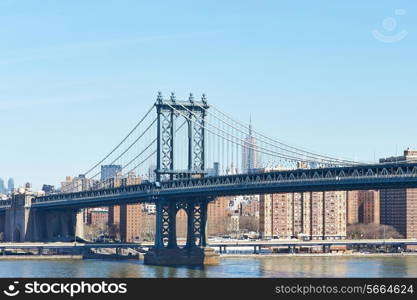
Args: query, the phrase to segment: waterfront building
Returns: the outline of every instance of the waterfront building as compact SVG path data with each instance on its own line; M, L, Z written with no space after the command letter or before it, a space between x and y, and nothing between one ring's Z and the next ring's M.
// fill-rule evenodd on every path
M142 209L142 204L137 203L139 204L120 205L120 237L122 242L130 242L139 241L140 237L140 228L139 228Z
M245 196L246 200L245 202L241 202L240 205L239 209L240 213L240 216L244 216L255 217L259 218L259 209L260 211L259 203L260 203L259 199L260 195L255 195L251 196Z
M260 198L259 224L261 236L268 238L272 237L286 239L299 236L300 235L307 236L311 239L342 239L346 237L346 192L340 191L333 191L331 192L288 193L281 193L269 195L261 195Z
M342 239L346 237L346 231L347 227L346 220L346 192L342 191L334 191L330 192L324 192L324 226L323 239Z
M402 235L406 238L411 239L417 238L417 188L410 188L408 189L390 189L380 190L380 223L386 225L392 226ZM417 151L407 149L402 156L385 158L380 159L381 163L406 161L417 160Z
M379 191L373 190L368 191L359 191L359 222L366 224L380 224L380 195Z
M89 225L98 226L103 226L107 225L108 221L108 209L106 208L94 208L92 209L88 209L87 218L87 222L85 222Z
M118 205L109 207L108 212L108 223L111 230L111 236L116 239L120 240L123 242L132 242L140 240L140 221L143 209L144 211L143 204L128 204L124 205ZM111 187L127 186L140 184L142 180L140 176L138 176L132 171L128 173L126 177L123 177L118 167L114 167L114 164L106 167L103 175L105 179ZM114 177L105 177L110 174ZM103 165L102 170L103 172Z
M359 222L359 191L348 191L347 194L346 213L347 223L348 225L355 224Z

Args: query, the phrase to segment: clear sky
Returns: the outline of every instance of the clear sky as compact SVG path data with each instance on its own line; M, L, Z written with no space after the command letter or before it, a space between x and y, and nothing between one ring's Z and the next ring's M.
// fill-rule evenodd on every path
M28 181L39 187L44 183L57 184L67 175L76 175L83 172L114 146L154 102L159 89L167 96L173 90L179 99L192 91L197 95L206 92L209 101L242 121L248 121L251 112L254 128L289 143L313 150L351 159L367 160L401 153L405 147L417 148L417 2L413 0L325 1L137 1L104 1L0 0L0 178L14 177L18 185Z

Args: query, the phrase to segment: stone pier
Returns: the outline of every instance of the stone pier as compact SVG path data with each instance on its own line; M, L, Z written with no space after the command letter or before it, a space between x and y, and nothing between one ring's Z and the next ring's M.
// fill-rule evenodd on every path
M77 229L80 225L80 218L79 213L75 210L56 210L50 211L32 207L32 201L35 197L29 193L17 193L12 196L11 207L7 209L4 215L0 217L0 232L3 232L4 241L16 242L73 241L76 234L81 234L83 230Z
M156 213L156 229L155 246L147 252L144 258L144 263L151 265L214 265L219 264L219 255L212 249L206 247L207 203L208 205L208 199L190 200L180 201L172 199L162 200L157 202ZM185 248L179 248L177 244L176 227L176 213L183 208L187 214L188 219L187 226L187 240Z
M215 265L219 264L219 255L211 248L203 248L195 247L190 249L186 248L179 248L171 249L167 248L161 249L152 249L145 255L144 260L144 264L155 265L163 265L167 266L182 265Z

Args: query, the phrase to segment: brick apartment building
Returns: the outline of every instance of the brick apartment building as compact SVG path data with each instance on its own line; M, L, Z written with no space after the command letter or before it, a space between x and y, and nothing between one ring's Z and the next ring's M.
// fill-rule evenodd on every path
M396 189L380 190L380 222L381 224L393 226L398 232L406 238L413 239L417 239L417 189L414 188L410 189ZM380 159L380 163L404 161L417 160L417 151L409 150L405 150L403 156L385 158Z
M287 193L278 194L262 195L260 197L259 226L261 235L264 237L287 238L296 237L301 234L308 236L311 239L341 239L346 237L346 192L336 191L332 192Z

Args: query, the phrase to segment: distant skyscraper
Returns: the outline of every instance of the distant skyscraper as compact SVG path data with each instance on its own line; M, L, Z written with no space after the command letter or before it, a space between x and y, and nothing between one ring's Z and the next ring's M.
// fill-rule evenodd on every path
M151 165L148 170L148 180L152 182L156 181L156 177L155 170L157 168L156 165Z
M117 173L122 171L122 166L120 165L102 165L101 168L101 180L106 180L112 178L114 178L117 174Z
M208 171L208 176L219 176L220 174L220 166L219 162L214 162L213 164L213 168L210 168L206 171Z
M244 145L242 149L242 171L245 173L249 173L258 168L259 166L259 159L257 151L256 139L253 135L252 130L252 126L250 123L249 128L249 132L244 142Z
M14 180L13 178L9 178L8 183L8 192L10 193L14 192L15 186Z
M4 184L4 181L1 177L0 179L0 194L6 194L7 192L7 191Z
M226 171L226 175L234 175L238 174L238 170L237 169L234 165L233 162L230 167L227 167Z

